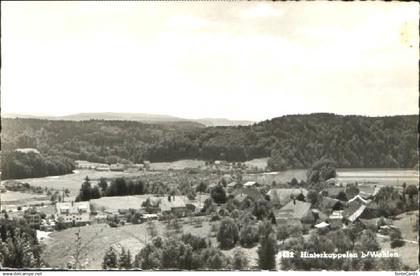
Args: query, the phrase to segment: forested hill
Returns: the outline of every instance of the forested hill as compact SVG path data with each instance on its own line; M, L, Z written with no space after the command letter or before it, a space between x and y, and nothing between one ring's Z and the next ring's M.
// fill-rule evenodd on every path
M187 158L212 159L223 159L233 161L241 161L257 158L271 156L269 163L272 169L307 168L315 161L327 156L336 161L339 167L366 167L413 168L417 163L417 115L385 117L342 116L331 114L309 114L284 116L249 126L223 127L211 127L203 128L174 124L163 125L147 124L130 121L110 121L94 120L77 122L71 121L56 121L25 119L2 119L2 150L33 147L48 155L62 155L75 159L81 159L97 162L113 162L118 159L126 159L137 163L144 160L157 161L170 161Z

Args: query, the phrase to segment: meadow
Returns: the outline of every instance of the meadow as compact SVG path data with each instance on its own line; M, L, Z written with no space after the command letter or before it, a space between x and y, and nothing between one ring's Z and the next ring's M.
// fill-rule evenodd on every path
M70 195L75 196L77 195L84 180L87 175L91 179L93 183L96 183L101 177L106 178L129 177L146 176L144 175L156 174L157 172L132 171L128 172L108 171L82 170L77 170L73 173L59 176L53 176L37 178L18 179L22 182L28 183L32 186L38 186L44 188L44 187L51 188L56 190L69 189Z
M61 231L51 233L44 243L45 249L43 252L43 257L50 267L66 267L67 263L72 261L76 248L76 234L80 228L81 243L80 260L85 269L101 269L104 254L110 245L118 247L128 245L133 256L139 252L145 243L149 242L151 238L146 228L147 224L126 225L115 228L110 227L108 224L93 224L93 225L71 228ZM189 233L203 237L209 237L210 232L210 222L204 220L201 227L196 227L190 224L188 218L180 222L183 226L184 233ZM166 231L166 223L159 221L155 221L156 229L159 235L164 235ZM217 241L210 237L213 244Z

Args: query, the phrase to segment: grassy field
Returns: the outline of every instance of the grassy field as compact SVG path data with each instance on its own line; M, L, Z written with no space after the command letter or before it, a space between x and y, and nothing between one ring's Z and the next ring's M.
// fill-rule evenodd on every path
M402 247L392 248L390 246L390 242L389 237L381 237L377 239L383 251L387 251L394 252L398 253L404 265L408 265L411 269L415 270L419 270L419 266L418 257L419 251L417 239L418 232L414 228L416 221L416 214L418 215L419 212L408 212L397 216L397 218L393 223L394 225L399 227L402 233L402 237L404 240L408 240ZM408 241L413 241L409 243Z
M105 253L109 246L117 247L124 246L129 248L133 255L140 251L146 242L150 241L151 237L147 233L146 224L128 225L116 228L112 228L105 224L96 224L94 225L79 227L82 239L82 248L80 256L81 262L86 269L101 269L101 264ZM52 233L45 242L45 247L43 255L43 259L52 267L65 267L67 263L71 261L76 248L76 234L79 228L71 228L63 231ZM210 226L209 222L204 221L201 227L198 228L190 224L188 217L183 224L183 232L203 237L209 237L210 230ZM156 221L156 227L159 234L164 235L166 227L164 222ZM211 238L213 244L216 244L215 237Z
M152 170L167 170L171 169L176 170L180 170L188 168L197 168L205 165L205 162L201 160L178 160L180 161L168 162L163 162L151 163L150 167L151 167Z
M403 239L414 241L417 241L418 233L414 228L417 220L417 216L419 215L419 212L411 211L412 212L408 212L398 215L396 218L393 222L394 225L400 228L402 235Z
M251 166L256 167L260 169L265 169L267 165L267 162L269 158L267 157L268 158L263 158L253 159L245 162L245 163L247 166Z
M389 238L383 239L385 238L378 238L378 241L381 247L382 251L396 252L399 256L404 264L410 267L410 269L414 270L418 270L419 268L418 256L419 252L419 248L417 243L410 243L406 242L404 246L395 248L391 248Z
M386 185L396 185L400 186L404 182L408 185L418 185L419 174L417 170L403 169L337 169L337 173L339 182L351 182L368 183L372 183Z
M145 172L141 171L131 172L122 172L106 171L84 170L80 170L72 174L68 174L60 176L52 176L48 177L36 178L20 179L19 181L25 182L30 184L31 186L35 186L51 188L58 190L65 189L69 189L72 196L76 196L80 189L82 183L87 175L92 181L94 183L102 177L106 178L127 177L131 177L142 176L157 173L155 172Z
M26 204L30 202L37 201L48 200L48 198L44 195L35 194L29 193L16 192L12 191L8 191L0 194L2 204L10 204L17 205Z
M414 170L384 169L337 169L337 178L339 182L348 183L354 182L363 183L368 183L386 185L396 185L401 186L404 181L408 186L409 184L418 185L418 172ZM274 180L277 183L284 183L288 182L293 178L306 181L308 176L306 176L307 170L305 169L293 169L289 170L276 172L253 174L246 176L247 179L260 182L260 183L270 185Z
M302 170L298 169L299 170L289 170L277 172L267 173L263 173L251 174L244 177L247 180L252 181L256 181L262 184L269 185L271 185L274 180L277 184L290 182L292 178L295 178L300 181L301 180L305 180L306 182L306 170Z
M92 207L97 211L101 211L101 210L113 212L117 211L120 209L139 209L142 207L142 203L149 197L152 195L148 194L146 195L124 196L104 197L97 199L90 200Z

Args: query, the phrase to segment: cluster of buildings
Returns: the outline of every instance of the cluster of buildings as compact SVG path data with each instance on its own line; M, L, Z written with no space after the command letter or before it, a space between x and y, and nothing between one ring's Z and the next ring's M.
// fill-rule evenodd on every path
M379 207L375 200L374 200L381 187L376 185L357 185L358 194L353 195L350 199L345 198L347 186L337 186L334 182L330 181L330 185L319 193L317 202L313 204L308 196L308 190L304 188L271 188L265 195L261 191L261 187L267 187L266 185L262 185L255 181L249 181L241 185L235 182L226 185L228 190L235 200L242 202L248 198L252 198L253 201L258 201L264 199L268 199L273 207L273 220L276 224L299 225L305 228L342 228L351 223L362 222L379 216Z
M95 163L82 160L77 160L75 161L76 165L76 169L83 170L109 171L115 171L136 170L150 170L150 161L145 161L141 164L125 164L119 163L111 164Z
M340 187L332 186L320 192L317 202L313 205L307 197L308 193L307 189L272 189L267 194L271 199L274 205L283 206L279 209L275 210L274 215L276 223L292 225L297 224L308 228L312 226L319 229L324 228L335 229L345 227L350 224L358 222L364 223L365 221L379 216L379 207L374 199L381 187L370 185L358 186L359 193L347 200L340 197L346 192L346 187Z

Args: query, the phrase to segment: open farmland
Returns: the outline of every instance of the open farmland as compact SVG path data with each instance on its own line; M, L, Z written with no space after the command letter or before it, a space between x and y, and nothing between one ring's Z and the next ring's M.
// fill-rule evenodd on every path
M402 169L337 169L337 177L340 183L341 182L349 183L353 182L366 183L386 185L395 185L399 186L404 182L408 185L418 185L419 174L418 170Z
M22 182L28 183L32 186L39 187L45 187L54 189L58 190L65 189L69 189L71 195L76 196L80 189L82 183L87 175L94 183L102 177L105 178L130 177L136 177L148 175L152 174L156 174L158 172L145 172L141 171L131 172L104 171L86 170L79 170L74 172L76 173L57 176L52 176L48 177L36 178L18 179Z
M51 234L44 244L45 248L43 255L44 260L48 263L50 267L65 267L67 263L72 261L72 257L76 249L76 233L80 230L82 249L80 255L82 265L87 269L101 269L101 266L105 252L111 246L120 247L128 244L133 256L144 246L144 244L150 241L150 237L147 233L146 224L127 225L116 228L112 228L106 224L96 224L77 228L70 228L59 232L55 232ZM202 227L197 227L190 225L188 217L182 223L184 232L203 237L208 237L210 230L210 223L206 221L203 222ZM164 222L158 221L154 221L159 235L164 235L166 228ZM212 237L212 245L216 242Z
M382 251L394 252L398 253L403 263L413 269L417 270L419 266L419 261L418 257L419 252L418 245L418 233L415 228L416 223L419 212L415 212L411 211L398 215L394 221L393 219L393 225L397 226L401 230L402 238L406 243L401 247L391 248L390 244L390 240L388 236L382 236L378 237L378 241L381 247Z
M398 254L402 261L402 263L410 267L410 269L414 270L418 270L419 266L419 259L418 261L419 253L419 247L418 243L406 242L403 247L391 248L390 246L390 242L388 237L386 238L378 238L378 241L381 248L381 251L385 252L387 252L385 251L398 253Z
M27 204L31 202L37 201L48 200L47 196L36 194L11 191L7 191L4 193L0 193L1 199L1 203L3 204L7 204L22 205Z
M158 170L156 171L164 170L168 170L170 169L175 170L179 170L191 168L197 168L205 165L205 162L201 160L178 160L180 161L168 162L161 162L151 163L151 165L150 166L152 170Z
M350 183L354 182L370 184L389 185L400 185L405 182L408 185L418 185L419 174L417 170L399 169L339 169L337 171L337 180L341 183ZM298 181L302 180L307 181L307 170L303 169L294 169L292 170L288 170L276 172L263 173L251 174L245 177L248 179L269 185L274 181L277 183L288 183L292 178L296 178Z
M400 228L402 235L403 239L409 240L412 241L417 241L418 235L417 231L415 231L415 226L419 212L417 211L418 212L410 211L412 212L407 212L396 216L396 218L393 222L394 225Z
M268 159L269 159L267 156L266 158L262 158L254 159L244 162L246 166L257 167L258 169L262 169L264 170L266 168Z
M138 209L142 208L142 204L147 198L152 195L146 195L124 196L104 197L97 199L91 199L90 202L93 209L97 211L101 211L116 212L120 209Z

